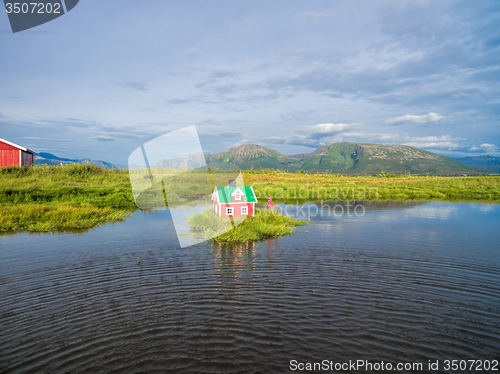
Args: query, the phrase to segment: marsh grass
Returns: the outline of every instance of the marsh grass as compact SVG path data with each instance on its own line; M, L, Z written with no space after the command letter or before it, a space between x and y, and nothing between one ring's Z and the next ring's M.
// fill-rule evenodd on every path
M500 202L500 177L496 176L462 177L444 177L392 175L366 176L347 176L327 174L301 174L278 171L271 173L267 171L263 172L250 172L244 174L245 184L252 185L258 198L262 200L270 195L278 202L294 203L298 202L327 200L431 200L473 202Z
M308 220L297 220L283 215L273 211L269 211L262 209L256 209L256 216L248 216L241 224L226 232L213 238L211 237L225 227L223 223L217 223L218 221L214 219L216 215L212 209L208 209L193 216L188 221L194 233L220 244L230 244L251 242L284 236L292 234L297 226L307 225Z
M220 235L228 230L232 229L232 224L229 219L223 217L219 217L211 208L203 211L203 212L192 215L194 216L189 217L187 221L192 231L196 237L207 238L212 238Z
M105 223L124 219L128 213L122 210L117 210L110 207L99 208L86 203L76 206L66 204L52 205L46 206L39 204L32 204L4 207L0 207L0 225L1 231L6 232L26 231L31 232L66 231L86 229Z
M62 230L84 229L108 222L112 222L124 219L128 214L136 209L131 191L127 172L116 170L104 169L92 164L73 164L75 165L55 166L13 167L0 169L0 232L14 232L19 231L40 232Z

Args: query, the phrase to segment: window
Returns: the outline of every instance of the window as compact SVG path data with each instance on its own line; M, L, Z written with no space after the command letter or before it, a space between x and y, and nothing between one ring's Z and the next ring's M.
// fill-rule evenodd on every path
M233 207L227 207L226 210L226 214L229 215L233 215Z
M248 213L248 207L244 206L246 207L241 207L241 214L243 215L247 215Z
M236 195L235 193L235 201L241 201L241 194L237 193Z

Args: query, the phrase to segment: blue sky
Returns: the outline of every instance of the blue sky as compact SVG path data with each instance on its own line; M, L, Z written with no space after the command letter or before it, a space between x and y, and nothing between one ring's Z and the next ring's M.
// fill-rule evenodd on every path
M340 141L386 144L405 144L452 156L500 154L500 5L498 1L464 2L430 1L248 1L82 0L71 12L51 22L13 35L5 12L0 19L0 136L39 152L50 152L63 157L101 159L124 164L132 151L145 142L170 131L193 125L197 125L204 150L213 154L244 143L262 144L287 154L309 152L322 145Z

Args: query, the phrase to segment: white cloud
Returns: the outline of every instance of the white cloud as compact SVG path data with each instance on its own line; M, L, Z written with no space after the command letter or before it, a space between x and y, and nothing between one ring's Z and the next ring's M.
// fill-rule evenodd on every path
M437 136L413 137L407 136L403 144L406 145L418 148L425 148L448 149L455 149L460 147L458 142L462 138L453 138L449 135L444 135L439 137Z
M478 146L473 146L468 150L470 151L481 152L492 153L496 153L497 149L497 148L494 144L484 143Z
M294 133L284 137L268 137L262 140L268 143L279 144L297 145L311 147L315 148L320 146L334 143L342 140L344 133L359 129L362 125L355 123L348 124L344 123L332 124L334 123L325 123L316 125L306 126L299 127Z
M311 147L318 147L324 145L328 144L327 143L324 139L315 139L306 135L300 134L292 134L284 139L283 144L298 145L306 146Z
M428 148L442 150L455 150L462 147L458 142L464 138L454 137L449 135L416 137L407 135L404 137L398 134L388 133L370 133L360 130L361 124L343 124L345 123L333 124L330 123L311 126L303 126L295 132L285 137L269 137L262 140L268 143L279 144L299 145L316 148L317 147L343 141L352 142L371 143L394 144L401 144L423 149Z
M330 123L309 126L302 126L293 133L284 137L269 137L260 140L274 144L282 144L306 146L314 148L334 143L347 141L348 142L375 143L384 143L401 144L401 135L390 133L368 133L361 130L363 125L356 123L347 124L343 123L334 124Z
M496 146L493 144L484 143L479 146L479 148L482 150L488 152L495 152L496 150Z
M422 124L434 122L439 122L446 117L435 113L430 113L425 115L410 115L410 114L399 117L394 118L387 121L386 120L386 124L390 126L399 125L409 122L415 124Z
M347 130L351 130L360 126L359 124L350 124L340 123L336 124L330 123L320 124L312 126L305 126L301 128L301 132L306 133L309 135L317 135L322 136L338 134Z
M285 144L289 144L302 145L314 147L330 144L336 141L335 137L344 132L358 129L362 125L354 123L349 124L343 123L333 124L335 123L324 123L326 124L321 124L309 126L304 126L299 128L297 133L291 135L286 138Z
M366 141L371 143L375 142L379 142L388 143L386 142L399 143L400 141L400 137L398 134L386 133L376 133L354 132L346 132L338 135L338 141Z

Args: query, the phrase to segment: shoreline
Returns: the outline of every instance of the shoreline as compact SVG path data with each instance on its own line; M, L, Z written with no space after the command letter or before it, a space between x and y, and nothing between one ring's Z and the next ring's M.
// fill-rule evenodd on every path
M37 166L29 168L18 168L0 169L0 234L28 232L58 232L87 229L108 223L119 222L137 210L131 188L128 170L118 170L104 169L92 164L74 164L62 166ZM253 186L258 199L265 204L267 197L271 195L275 204L303 204L307 202L334 201L423 201L481 203L500 204L500 177L494 176L466 177L393 176L344 176L329 174L304 174L279 171L243 171L245 185ZM191 195L197 195L201 191L194 189ZM192 200L186 199L190 203L197 203Z

